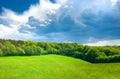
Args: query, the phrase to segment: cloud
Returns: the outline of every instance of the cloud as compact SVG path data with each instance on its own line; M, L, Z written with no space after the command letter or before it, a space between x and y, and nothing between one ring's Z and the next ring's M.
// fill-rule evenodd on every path
M115 3L119 0L111 0L113 6L117 4Z
M61 6L63 4L62 2L64 1L59 1L55 4L53 4L48 0L40 0L40 3L36 5L31 5L31 8L30 6L29 10L23 12L23 14L18 14L15 12L14 12L11 10L4 8L3 7L3 11L1 15L0 16L0 38L16 39L35 39L37 40L43 38L43 39L47 37L43 36L37 36L37 34L33 33L35 32L31 30L34 30L37 26L35 25L38 25L38 27L43 26L44 26L48 25L51 20L48 17L48 15L52 15L55 14L56 10L58 10ZM34 20L31 19L33 18Z
M55 14L56 10L59 9L62 4L58 3L59 4L53 4L48 0L40 0L40 3L36 5L31 5L31 8L30 6L29 10L26 11L22 14L17 14L14 12L8 9L3 8L3 12L4 11L0 17L0 18L12 21L12 22L23 23L27 23L30 16L31 18L31 16L41 21L43 21L47 19L48 19L47 16L49 14Z
M104 40L91 43L88 43L84 45L97 46L120 46L120 39L115 39L117 40Z
M39 40L37 39L41 40L42 39L46 39L46 37L44 36L38 36L34 33L30 32L24 33L18 31L16 27L16 26L11 27L5 26L0 24L0 38L9 39L23 40L27 40L31 39L32 40Z
M80 43L95 42L102 40L113 40L120 39L120 34L119 36L120 28L120 19L119 14L120 16L120 11L119 4L120 0L90 0L92 1L84 0L53 0L56 2L52 2L49 0L40 0L40 2L39 3L35 5L31 5L29 9L21 14L17 14L17 13L8 9L4 8L2 13L0 16L0 28L1 26L0 33L1 31L2 35L0 35L1 38L24 39L35 40L52 41L60 41L60 42L64 41L68 41Z

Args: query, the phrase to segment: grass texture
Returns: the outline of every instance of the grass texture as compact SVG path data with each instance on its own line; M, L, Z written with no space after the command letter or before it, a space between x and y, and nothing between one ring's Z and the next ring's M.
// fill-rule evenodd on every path
M69 57L57 55L43 55L41 56L18 56L4 57L0 57L0 79L120 79L120 63L115 63L93 64L90 63L82 60Z

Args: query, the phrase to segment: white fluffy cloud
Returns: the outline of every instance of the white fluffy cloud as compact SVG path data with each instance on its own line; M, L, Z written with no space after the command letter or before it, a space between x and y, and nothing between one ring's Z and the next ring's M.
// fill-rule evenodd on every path
M103 14L105 14L119 18L119 14L120 14L118 10L114 10L116 3L119 0L90 0L92 1L84 0L57 0L57 2L55 3L51 3L50 0L40 0L40 3L39 3L35 5L31 5L28 10L23 12L23 14L18 14L15 12L11 10L4 8L2 13L0 16L0 21L2 20L5 21L4 23L0 22L1 23L0 26L0 38L15 39L28 39L32 40L41 39L47 39L55 38L55 39L51 41L59 40L63 40L62 41L70 39L74 41L75 40L81 40L85 39L84 37L86 36L86 41L89 36L86 29L89 27L93 28L92 32L98 28L95 28L91 25L87 25L86 22L92 22L90 23L97 22L98 22L99 25L99 20L102 20L103 16ZM104 45L107 45L109 42L111 46L112 44L113 46L113 41L111 40L107 40L103 41L99 41L94 43L96 44L90 43L90 45L102 45L104 42ZM66 22L62 25L52 25L51 21L52 22L53 19L48 16L54 17L55 19L56 24L58 23L56 22ZM48 31L46 32L50 34L46 34L40 35L42 34L41 31ZM65 18L68 16L72 20L67 22L67 21L69 18L66 20ZM97 39L91 38L87 41L92 42L92 40L96 40ZM61 29L63 33L59 34L55 32L58 31L61 32ZM74 25L69 24L73 21ZM51 22L51 25L52 26L46 27L45 26L46 26L50 25ZM52 35L54 31L56 35ZM52 32L52 34L51 38L49 37ZM78 38L81 36L83 36L82 38ZM86 26L87 27L82 27L82 26ZM84 30L86 31L82 31L82 29ZM42 26L44 26L45 27L43 28ZM117 45L117 43L114 43L115 44ZM90 17L90 18L87 17L91 16ZM43 30L45 28L47 29ZM73 32L70 31L73 30ZM49 33L50 30L51 33ZM66 30L67 32L67 33L65 32ZM64 37L62 36L63 34L64 36ZM71 38L66 38L69 37ZM80 41L75 41L78 42ZM60 31L59 30L60 27ZM37 33L36 31L37 29ZM76 35L76 39L75 38ZM118 41L117 39L116 41Z
M56 10L58 10L62 5L64 1L64 0L62 2L60 1L59 0L57 4L53 4L48 0L40 0L40 3L36 5L30 5L32 6L28 9L30 10L25 11L24 13L19 15L20 14L17 14L14 12L8 9L3 8L4 12L3 11L2 15L0 15L1 20L2 19L5 19L10 21L14 23L14 22L17 23L15 22L20 23L27 23L30 16L31 18L31 16L41 21L43 21L47 19L48 19L47 16L47 14L55 14Z
M29 39L33 40L42 39L46 39L46 37L44 36L38 36L35 34L31 32L25 33L20 33L16 28L16 26L9 27L4 25L1 25L0 23L0 38L9 39L23 40L29 40Z
M106 40L95 42L86 44L84 45L97 46L105 46L109 45L114 46L112 45L120 46L120 39L116 39L118 40Z
M34 26L29 26L31 25L27 24L29 20L29 17L33 17L39 21L40 21L46 24L47 23L51 21L52 20L48 19L47 15L50 15L55 14L58 9L64 4L66 0L60 1L62 0L58 0L56 4L51 3L49 0L40 0L40 3L36 5L31 5L30 8L26 11L22 13L24 14L18 14L14 12L11 10L4 8L3 7L3 11L1 15L0 14L0 19L3 20L5 20L8 25L0 24L0 38L15 39L44 39L47 37L41 36L36 36L38 35L32 32L30 32L26 30L23 30L27 32L26 33L22 33L18 30L21 28L29 28L27 29L32 28L34 28ZM45 24L40 24L43 25ZM45 21L47 22L44 22Z
M113 6L114 5L115 5L118 0L111 0Z

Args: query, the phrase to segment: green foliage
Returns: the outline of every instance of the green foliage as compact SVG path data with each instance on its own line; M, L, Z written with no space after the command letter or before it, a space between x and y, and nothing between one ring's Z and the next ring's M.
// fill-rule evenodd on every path
M16 48L11 42L7 41L5 41L3 45L4 45L4 53L5 51L6 55L11 56L16 55L17 51L16 53Z
M120 62L120 55L115 55L113 56L101 57L96 58L96 62L103 63L103 62L110 63L116 62Z
M3 56L3 52L0 48L0 56Z
M94 48L91 48L86 52L85 57L87 58L85 58L87 61L94 62L95 58L97 58L99 55L98 51L99 52L98 50Z
M0 39L0 47L1 51L0 56L16 56L14 55L21 56L27 56L38 55L53 54L57 54L62 55L69 56L81 59L94 63L99 63L104 62L102 63L109 62L120 62L120 57L119 59L120 53L120 46L88 46L82 45L75 43L63 43L51 42L53 43L47 42L37 42L27 41L23 41L17 40L19 41L11 40L6 40Z
M79 52L80 51L75 51L73 57L78 58L84 59L82 58L84 57L83 53Z
M17 55L24 56L25 55L25 51L20 47L16 47L17 53Z

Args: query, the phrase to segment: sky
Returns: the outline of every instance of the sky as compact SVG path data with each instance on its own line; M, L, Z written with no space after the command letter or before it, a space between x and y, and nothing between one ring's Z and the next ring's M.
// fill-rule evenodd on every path
M89 45L97 45L101 46L106 45L120 45L120 0L0 0L0 38L3 39L25 40L41 41L54 42L68 42L84 44Z

